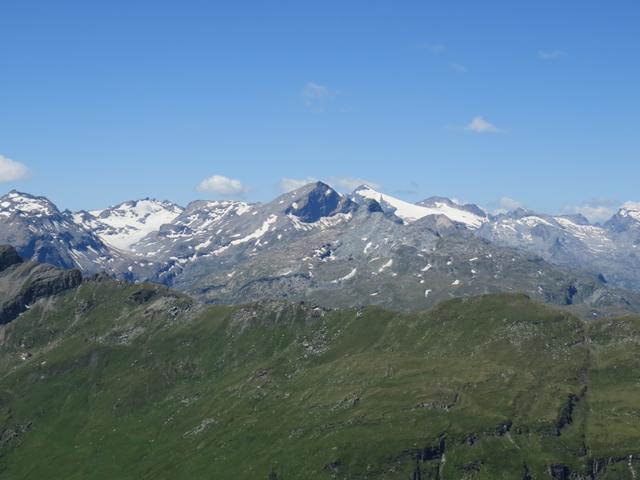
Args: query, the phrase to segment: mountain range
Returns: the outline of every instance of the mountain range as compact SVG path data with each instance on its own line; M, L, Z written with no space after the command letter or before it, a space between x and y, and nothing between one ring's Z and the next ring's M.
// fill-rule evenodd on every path
M267 203L249 203L241 201L194 201L184 208L171 202L148 199L129 201L102 210L62 212L48 198L12 191L0 198L0 244L12 244L23 258L79 270L87 277L100 271L119 279L163 283L210 303L238 303L265 298L303 301L330 307L376 304L398 309L423 309L448 298L500 292L522 292L548 303L571 306L593 316L607 310L640 310L640 210L623 208L604 224L593 224L580 215L548 215L521 209L493 216L474 204L459 204L444 197L432 197L417 203L403 201L364 185L345 195L319 181L286 193Z
M102 274L83 279L78 271L22 260L12 247L0 247L0 475L1 479L183 479L204 478L285 480L289 479L418 480L515 478L569 480L635 479L640 468L640 415L638 411L640 316L629 315L586 320L518 294L497 294L446 301L425 312L397 312L374 306L330 310L299 303L265 300L244 305L206 305L160 285L112 280Z

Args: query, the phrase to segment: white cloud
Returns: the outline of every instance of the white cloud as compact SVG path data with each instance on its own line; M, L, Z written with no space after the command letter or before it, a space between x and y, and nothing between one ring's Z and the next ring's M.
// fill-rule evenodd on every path
M368 180L360 178L346 177L332 177L330 181L337 187L341 187L347 191L351 191L360 186L365 184L374 189L379 189L382 187L378 183Z
M502 214L521 208L526 208L524 204L517 200L513 199L509 197L502 197L496 202L491 202L490 205L493 209L493 214Z
M316 182L318 180L313 177L309 177L302 179L282 178L280 182L280 188L283 193L289 192L295 190L304 186L310 183Z
M465 130L470 131L477 133L498 133L503 131L497 127L493 124L481 116L477 116L472 119L470 123L465 126Z
M439 54L443 53L446 49L446 46L442 44L438 43L425 43L417 45L419 49L426 50L433 54Z
M28 176L28 170L26 166L21 163L0 155L0 183L10 182L18 180L23 179Z
M624 208L630 210L636 210L640 211L640 202L628 201L624 203L623 202L622 208Z
M220 175L213 175L203 180L198 184L197 189L198 191L212 193L217 195L238 196L243 195L248 189L238 180L233 179Z
M587 218L591 222L602 222L607 220L611 218L616 211L609 207L603 206L593 206L583 205L581 206L577 206L569 207L565 208L565 213L580 214Z
M331 100L335 97L336 93L331 90L327 87L313 82L308 82L303 89L302 95L305 106L314 112L321 112L325 110Z
M586 217L591 222L603 222L611 218L619 208L619 202L609 199L598 198L589 200L578 206L569 206L564 208L564 213L575 214L580 214Z
M565 52L560 50L544 51L540 50L542 51L538 51L538 58L544 61L557 60L561 59L567 56Z

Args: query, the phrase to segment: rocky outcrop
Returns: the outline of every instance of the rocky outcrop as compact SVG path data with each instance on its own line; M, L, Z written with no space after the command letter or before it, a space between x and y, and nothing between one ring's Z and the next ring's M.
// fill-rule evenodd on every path
M311 223L315 222L323 217L328 217L340 213L347 213L355 211L358 205L347 197L342 196L325 183L317 182L308 185L295 191L294 198L289 207L285 210L285 214L289 214L294 215L304 222Z
M22 262L22 258L18 254L14 248L9 246L0 245L0 272L11 266Z
M0 324L5 324L10 322L27 309L36 301L42 298L57 294L78 286L82 281L82 276L79 270L66 270L57 268L53 266L34 262L23 262L13 247L0 246Z

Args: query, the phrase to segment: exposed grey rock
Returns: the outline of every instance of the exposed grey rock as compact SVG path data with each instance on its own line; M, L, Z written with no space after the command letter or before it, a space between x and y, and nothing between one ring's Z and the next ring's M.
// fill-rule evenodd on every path
M0 272L11 266L22 262L22 258L21 258L13 247L5 245L0 245Z
M82 274L77 270L65 270L46 264L39 264L31 261L25 262L19 261L15 263L15 250L10 247L0 247L1 257L14 259L14 263L0 271L0 324L4 324L13 320L37 300L77 287L82 281Z
M541 214L521 209L494 217L475 233L497 245L508 246L535 253L553 264L581 270L593 275L605 278L610 285L640 292L640 213L623 209L604 225L592 224L583 216L556 216Z
M22 258L66 268L78 268L86 273L93 273L98 271L111 269L111 265L119 255L102 242L95 234L76 223L70 211L60 212L56 206L45 198L12 191L0 198L0 244L12 245Z
M461 205L443 197L433 197L413 205L363 187L345 196L318 181L282 195L267 204L235 201L194 201L183 210L173 204L151 201L129 202L98 212L62 213L45 199L11 192L0 205L0 239L10 238L31 259L43 259L59 266L77 265L87 277L103 270L110 276L133 281L150 281L168 285L213 303L241 303L254 300L287 299L331 307L375 304L404 309L423 309L447 298L487 293L521 291L536 299L596 313L610 308L639 309L638 295L620 290L619 286L640 292L640 261L635 250L640 222L632 211L622 212L607 225L591 225L583 216L556 216L536 214L522 209L498 216L489 216L474 204ZM102 241L110 235L127 235L127 226L115 232L103 230L98 223L107 218L128 218L129 214L137 229L149 227L144 222L153 221L156 228L124 251ZM145 217L147 209L159 216ZM166 224L157 220L171 217Z

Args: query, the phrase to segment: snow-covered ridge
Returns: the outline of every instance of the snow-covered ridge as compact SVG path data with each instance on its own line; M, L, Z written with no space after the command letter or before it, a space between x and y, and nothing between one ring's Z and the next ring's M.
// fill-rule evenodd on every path
M267 203L203 200L193 201L184 209L172 203L146 199L127 202L105 209L77 212L61 211L45 198L12 192L0 198L0 243L16 244L28 258L81 269L86 275L101 271L131 280L164 282L184 288L201 288L214 298L247 282L252 295L260 295L264 288L283 288L286 294L309 286L334 284L346 289L366 288L367 298L377 296L376 303L389 296L384 282L408 282L420 289L419 299L439 300L443 289L463 291L476 288L482 281L503 282L503 270L490 270L497 261L479 254L478 248L497 249L508 247L535 254L519 263L523 269L539 268L540 259L566 267L601 274L602 282L640 291L640 220L640 209L626 204L608 223L594 224L579 215L549 215L521 209L494 216L473 205L433 196L414 205L363 185L350 194L341 195L319 181L286 193ZM255 279L286 277L284 281L252 283ZM461 253L471 263L455 267ZM511 250L500 268L514 262ZM210 285L226 285L214 292ZM450 255L433 252L444 248ZM228 281L232 272L236 272L233 282Z
M434 202L432 206L423 206L407 202L379 192L365 185L355 190L353 194L385 204L393 208L395 215L399 217L405 222L410 223L425 217L432 215L441 215L445 216L454 222L463 224L472 229L478 229L481 225L487 221L486 216L481 216L466 210L452 202L448 203L443 201L439 202Z
M633 209L629 208L623 208L617 213L622 217L628 217L636 221L640 222L640 210Z
M130 250L133 245L150 233L158 230L163 225L173 222L182 212L183 208L170 202L147 199L126 202L104 209L73 214L76 222L94 231L105 242L120 250Z
M44 197L35 196L13 190L6 195L0 198L0 216L8 217L15 213L25 216L36 217L49 216L60 213L54 204Z

